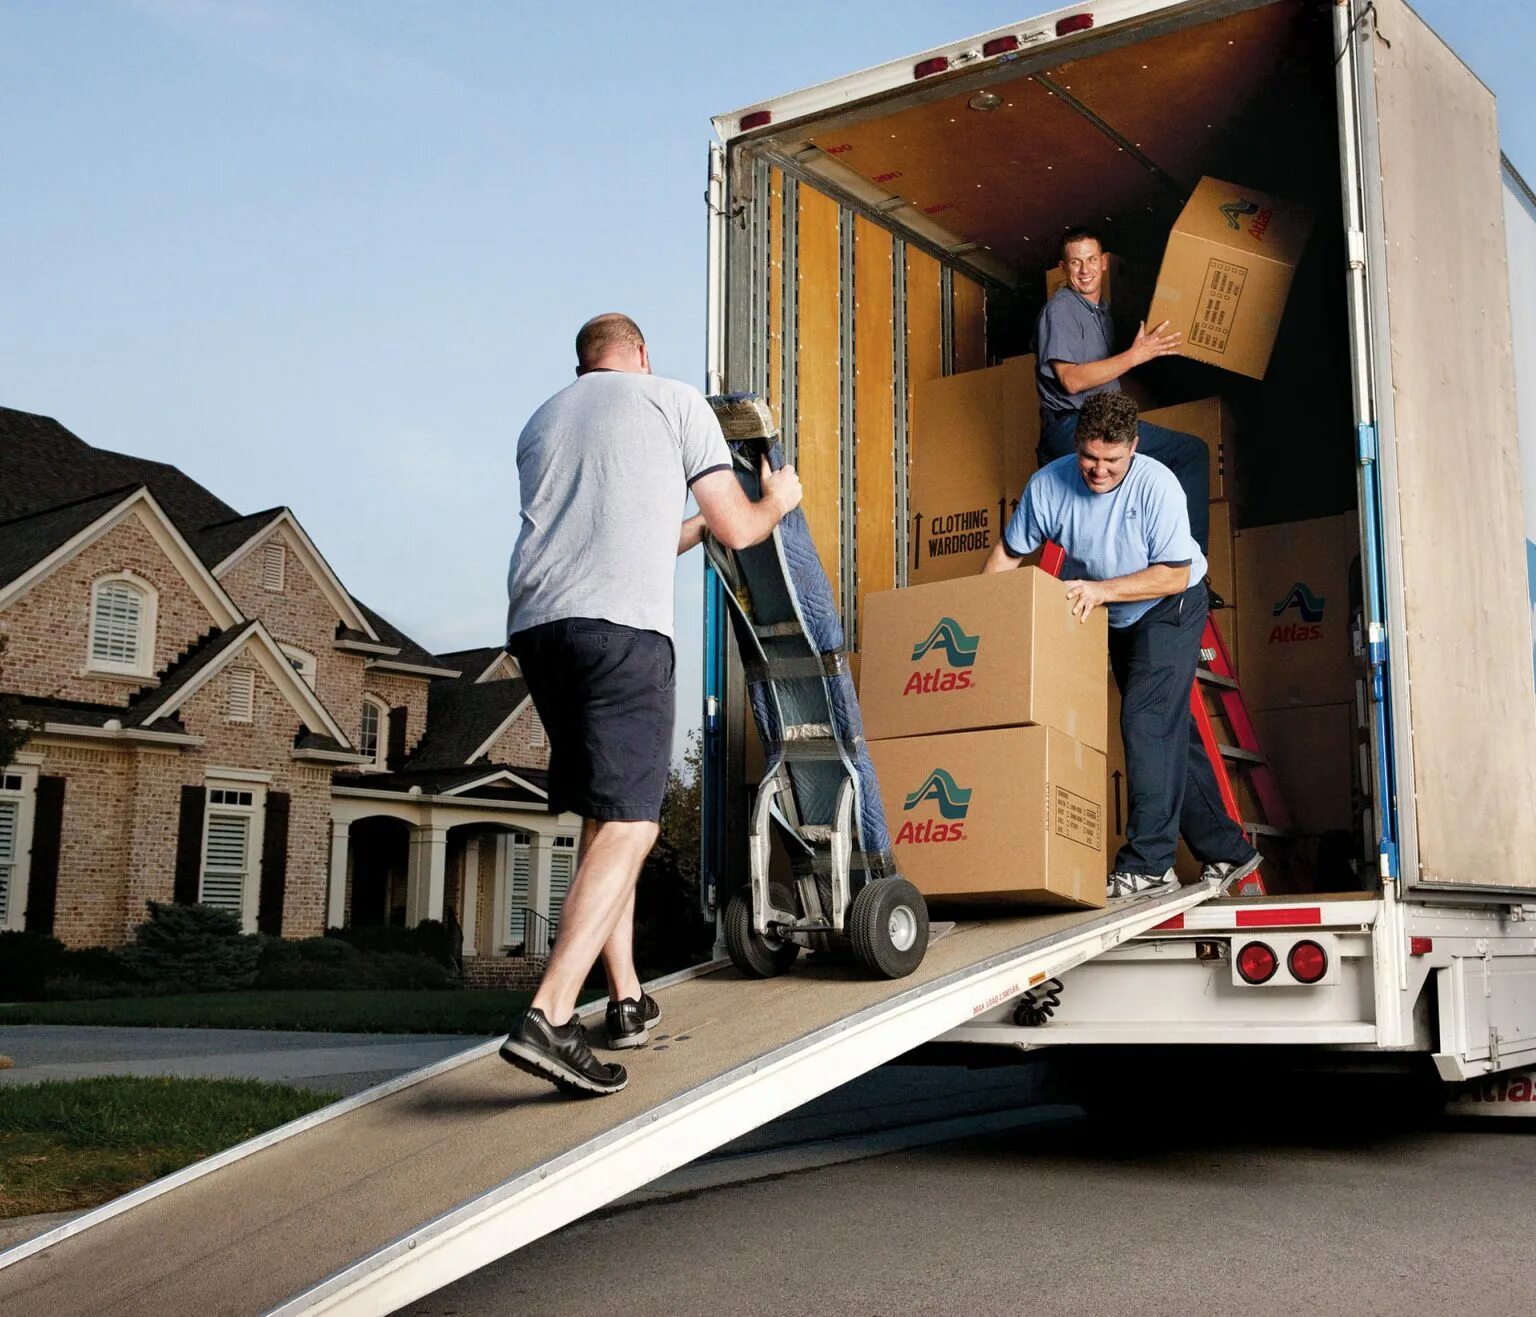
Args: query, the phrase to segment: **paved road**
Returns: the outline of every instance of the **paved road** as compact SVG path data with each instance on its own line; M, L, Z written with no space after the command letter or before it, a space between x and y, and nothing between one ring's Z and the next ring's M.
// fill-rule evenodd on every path
M1155 1128L1131 1140L1132 1153L1111 1153L1088 1121L1064 1120L659 1202L586 1220L403 1311L418 1317L463 1317L537 1310L544 1317L620 1311L627 1317L784 1317L788 1314L850 1314L873 1317L960 1312L976 1317L1038 1311L1060 1314L1273 1313L1424 1314L1519 1310L1536 1294L1536 1250L1531 1243L1531 1190L1536 1178L1536 1136L1438 1127L1399 1134L1292 1130L1262 1141L1161 1137Z

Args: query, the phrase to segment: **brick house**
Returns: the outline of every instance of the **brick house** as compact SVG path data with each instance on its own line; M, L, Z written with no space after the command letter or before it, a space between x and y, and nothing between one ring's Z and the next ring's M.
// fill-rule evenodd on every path
M14 698L34 732L11 764L0 766L0 928L50 932L71 946L120 944L144 916L146 900L209 903L237 913L246 929L289 937L316 936L329 926L456 920L472 980L507 978L507 952L542 952L573 872L578 819L548 814L544 789L548 747L514 660L498 647L433 656L348 592L287 507L243 516L174 467L91 447L52 419L0 407L0 692Z

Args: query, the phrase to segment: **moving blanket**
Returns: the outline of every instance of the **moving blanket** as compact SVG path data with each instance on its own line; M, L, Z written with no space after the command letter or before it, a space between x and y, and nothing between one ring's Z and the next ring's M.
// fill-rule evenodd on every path
M844 781L852 780L855 792L850 888L855 893L867 879L896 875L877 779L863 738L862 721L844 647L844 634L831 586L824 572L803 513L798 508L785 517L768 541L741 551L731 551L708 538L710 558L732 603L730 614L744 664L753 716L767 756L766 782L782 769L790 784L796 817L778 820L801 849L790 848L795 874L830 872L830 854L821 831L834 823L838 793ZM773 471L785 464L768 404L753 393L710 397L734 458L733 472L747 497L755 501L761 496L759 462L765 454Z

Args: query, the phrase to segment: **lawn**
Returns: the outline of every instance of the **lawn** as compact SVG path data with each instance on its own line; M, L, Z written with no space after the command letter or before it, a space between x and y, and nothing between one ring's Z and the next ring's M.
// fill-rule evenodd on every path
M360 990L352 991L249 991L71 1002L28 1003L0 1006L0 1026L26 1024L261 1029L380 1033L454 1033L489 1037L506 1031L512 1014L527 1004L531 993L499 990Z
M114 1077L0 1087L0 1218L89 1208L337 1100L334 1095L247 1080Z

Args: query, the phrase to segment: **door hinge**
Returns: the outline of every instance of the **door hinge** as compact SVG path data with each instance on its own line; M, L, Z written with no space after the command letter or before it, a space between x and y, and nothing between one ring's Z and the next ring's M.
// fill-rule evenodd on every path
M1362 422L1357 424L1357 458L1361 465L1372 465L1377 460L1377 432L1374 423Z

